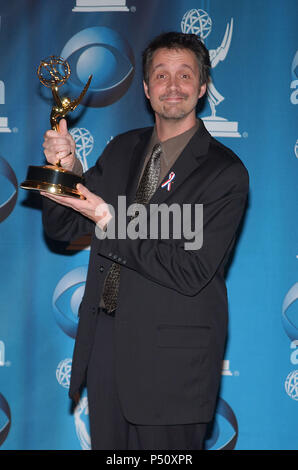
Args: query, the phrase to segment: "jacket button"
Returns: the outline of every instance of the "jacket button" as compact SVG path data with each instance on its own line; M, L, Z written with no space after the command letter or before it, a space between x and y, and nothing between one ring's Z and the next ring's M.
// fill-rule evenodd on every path
M113 253L110 252L108 255L110 257L112 257Z
M104 267L102 266L100 266L99 269L100 272L103 272L104 271Z

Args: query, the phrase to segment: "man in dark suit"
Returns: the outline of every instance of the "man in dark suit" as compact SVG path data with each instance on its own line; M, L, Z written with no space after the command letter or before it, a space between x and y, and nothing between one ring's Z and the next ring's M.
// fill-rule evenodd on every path
M233 152L212 138L196 115L196 104L206 91L210 64L208 52L197 36L178 33L166 33L153 40L143 55L144 90L155 114L155 128L138 129L116 137L108 145L94 167L85 172L85 185L77 186L85 200L57 196L45 195L43 217L45 229L49 236L61 240L69 240L92 231L90 260L85 290L79 312L79 323L74 352L70 392L71 397L77 399L82 384L87 379L92 449L202 449L207 425L213 417L220 379L227 327L228 312L224 270L235 241L236 232L244 211L248 190L248 174L243 164ZM61 120L59 133L47 130L44 143L45 155L52 164L59 158L65 168L80 172L80 165L74 156L75 145L67 130L66 122ZM191 217L181 218L178 224L183 229L177 238L177 211L168 220L168 237L163 236L159 227L157 236L150 236L149 224L161 204L182 209L187 206ZM120 216L120 197L125 198L127 207L134 203L139 204L139 212L128 212L124 219L127 232L123 232L123 220ZM127 236L129 224L133 224L135 234L139 228L139 236ZM203 204L203 226L195 221ZM148 211L139 219L141 203ZM185 219L189 225L185 231Z

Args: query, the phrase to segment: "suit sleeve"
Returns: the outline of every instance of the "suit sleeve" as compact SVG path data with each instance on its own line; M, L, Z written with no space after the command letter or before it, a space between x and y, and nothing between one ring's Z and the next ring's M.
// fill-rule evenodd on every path
M132 269L151 280L164 286L175 290L185 295L191 296L195 295L210 282L225 260L233 244L238 226L243 215L246 203L248 190L248 175L244 166L237 162L232 164L218 175L210 186L204 197L203 212L203 243L200 249L194 250L185 250L185 242L189 241L184 238L178 239L161 239L153 240L148 238L144 239L111 239L105 238L99 245L99 253L108 258L121 264L126 268Z

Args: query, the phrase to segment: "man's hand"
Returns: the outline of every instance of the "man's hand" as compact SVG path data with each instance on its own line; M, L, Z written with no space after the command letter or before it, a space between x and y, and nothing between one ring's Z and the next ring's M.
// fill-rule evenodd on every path
M59 126L59 132L53 130L49 130L45 132L43 147L46 158L49 163L55 165L59 160L62 167L70 171L73 169L76 160L75 153L75 143L67 128L67 123L65 119L61 119Z
M112 217L107 203L100 197L91 192L82 184L78 184L77 189L85 198L84 200L71 197L61 196L56 195L40 191L41 195L42 195L60 204L71 208L76 211L80 213L94 222L103 230Z

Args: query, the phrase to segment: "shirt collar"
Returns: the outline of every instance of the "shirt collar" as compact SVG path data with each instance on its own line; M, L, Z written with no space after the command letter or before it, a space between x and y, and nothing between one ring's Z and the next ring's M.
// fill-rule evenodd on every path
M155 144L160 143L162 148L163 156L166 163L171 163L171 156L177 152L177 149L181 153L184 148L199 128L199 120L197 120L194 126L186 131L178 135L168 139L166 141L162 142L159 141L157 133L156 126L154 127L150 142L150 148L152 149Z

